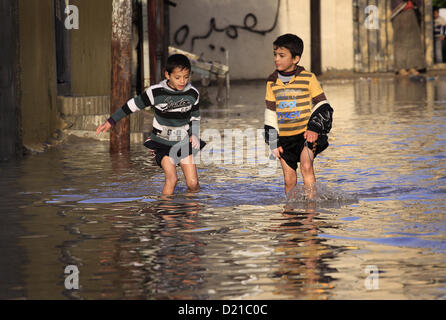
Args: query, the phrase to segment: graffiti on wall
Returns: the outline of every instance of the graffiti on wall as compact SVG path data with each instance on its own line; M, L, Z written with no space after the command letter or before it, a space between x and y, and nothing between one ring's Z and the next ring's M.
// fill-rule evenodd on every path
M214 32L222 33L224 32L229 39L238 39L239 31L242 30L256 34L263 35L263 36L274 30L277 24L281 0L277 0L277 6L274 21L270 28L263 30L256 29L258 22L256 15L252 13L247 13L243 20L243 23L238 25L232 24L221 28L217 27L216 17L212 17L209 22L209 28L206 33L199 35L190 35L190 27L186 24L180 27L174 34L174 42L176 46L181 46L185 44L188 39L190 39L190 51L193 52L196 41L210 38ZM213 50L215 49L215 45L211 44L208 46ZM221 51L225 51L225 48L221 47Z

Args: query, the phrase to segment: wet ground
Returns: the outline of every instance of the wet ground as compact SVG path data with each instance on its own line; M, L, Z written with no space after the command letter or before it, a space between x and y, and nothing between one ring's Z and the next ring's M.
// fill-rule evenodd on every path
M281 169L264 172L265 163L249 161L236 150L237 164L226 161L200 162L199 175L202 191L193 195L187 194L182 175L174 197L165 199L160 197L164 176L144 146L134 145L129 154L110 156L107 142L69 138L65 144L14 163L0 163L1 180L0 233L0 298L5 299L446 299L446 279L446 79L397 80L390 78L360 78L362 79L324 81L323 86L335 110L335 117L329 148L315 159L318 187L327 195L314 202L302 200L298 191L293 201L287 201L283 191ZM232 85L231 102L227 108L214 106L202 111L202 130L214 129L224 137L224 129L256 130L263 128L264 84ZM78 289L71 289L76 283L67 265L79 270ZM224 152L217 143L212 155ZM244 151L260 147L245 144Z

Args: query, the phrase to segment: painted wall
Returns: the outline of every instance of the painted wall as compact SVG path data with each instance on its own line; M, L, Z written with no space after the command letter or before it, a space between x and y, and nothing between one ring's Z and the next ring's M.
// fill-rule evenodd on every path
M440 8L439 12L441 17L446 20L446 8Z
M225 50L229 50L231 79L264 79L274 70L272 42L280 35L288 32L297 34L304 40L305 48L301 65L308 69L311 63L310 44L310 5L309 0L247 0L243 1L235 0L176 0L177 7L170 7L170 44L181 49L203 56L204 60L218 61L225 63Z
M279 29L276 36L287 33L293 33L301 37L304 43L304 49L300 65L309 70L311 65L311 49L310 4L310 0L282 0L281 4L279 20ZM271 55L271 65L273 65L272 58L272 52Z
M72 41L72 95L79 96L97 96L110 94L111 52L111 21L112 1L108 0L74 0L69 3L75 5L79 8L79 29L72 29L71 33Z
M221 48L228 49L230 54L230 65L231 79L262 79L274 69L272 57L272 42L280 35L286 33L295 33L303 39L305 47L301 65L309 70L311 64L310 39L310 0L247 0L243 1L231 0L178 0L176 8L170 8L170 41L172 45L199 55L203 54L204 59L225 62L225 55ZM322 70L353 70L353 7L352 0L321 0L321 28ZM275 28L270 30L274 24L277 11L278 15ZM268 31L264 35L257 31Z
M322 71L337 70L353 70L354 65L353 32L353 9L352 0L321 0L321 36L322 58Z
M20 56L21 72L20 76L21 92L22 132L24 145L33 149L35 145L38 145L47 140L55 130L58 122L58 116L56 102L56 63L54 37L54 13L53 0L19 0L19 12Z

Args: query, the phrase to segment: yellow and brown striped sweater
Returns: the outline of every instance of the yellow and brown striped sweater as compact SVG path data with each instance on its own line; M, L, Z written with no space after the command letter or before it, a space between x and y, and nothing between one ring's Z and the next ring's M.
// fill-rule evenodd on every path
M288 83L284 83L280 80L278 71L277 70L267 78L266 93L265 127L271 127L277 130L279 136L291 136L300 134L306 131L309 119L313 111L320 106L328 103L324 93L315 75L302 67L298 66L293 76Z

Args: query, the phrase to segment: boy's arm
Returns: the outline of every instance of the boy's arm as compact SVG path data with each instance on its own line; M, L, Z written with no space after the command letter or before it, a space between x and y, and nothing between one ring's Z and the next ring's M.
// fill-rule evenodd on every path
M201 119L199 105L199 94L197 90L196 89L196 93L197 95L196 100L191 110L191 116L189 126L189 136L192 137L192 135L199 139L200 135L200 123Z
M107 121L111 126L115 126L117 122L124 118L128 115L132 113L137 112L148 107L154 106L154 99L151 88L149 88L140 95L136 97L131 99L119 109L109 117Z
M275 96L273 93L271 86L271 82L267 82L265 102L266 102L265 116L264 127L264 135L265 141L270 147L270 149L274 150L280 146L279 141L279 135L278 122L276 110L276 105Z
M310 80L310 93L312 100L313 107L311 115L307 126L307 130L315 132L319 134L327 134L330 132L332 124L332 116L334 112L327 99L324 92L321 87L318 81L313 74Z

